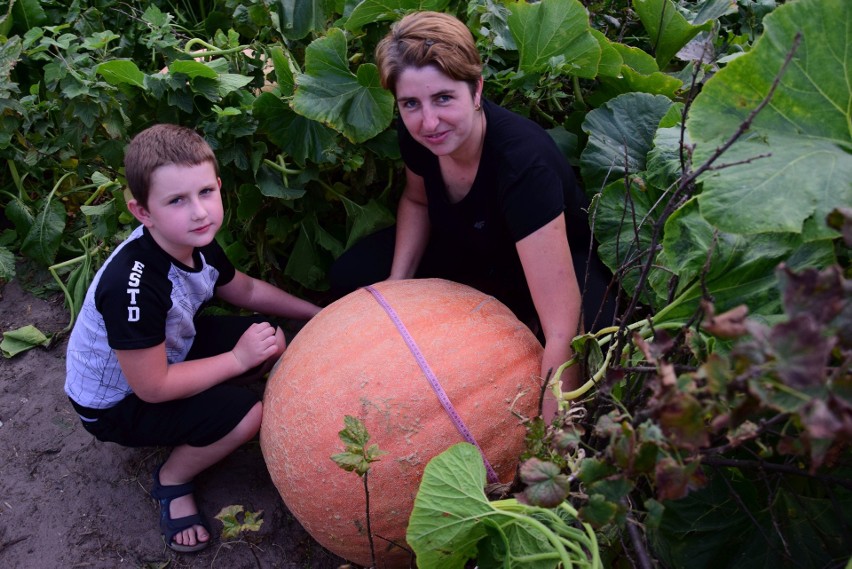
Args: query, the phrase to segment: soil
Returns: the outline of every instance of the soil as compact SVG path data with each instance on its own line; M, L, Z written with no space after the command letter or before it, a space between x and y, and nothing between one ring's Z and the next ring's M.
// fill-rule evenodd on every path
M215 541L206 550L193 554L178 554L166 548L158 528L158 505L149 495L152 471L167 456L168 448L131 449L97 441L83 429L64 392L66 337L49 348L35 348L9 359L0 357L0 567L17 568L230 568L337 568L346 563L317 544L287 509L271 481L257 441L249 443L196 478L196 501L211 523ZM42 299L24 290L16 280L0 286L0 332L32 324L48 335L64 329L69 319L61 294ZM226 506L238 505L250 512L263 511L260 530L241 533L240 539L223 539L220 535L223 525L213 517Z

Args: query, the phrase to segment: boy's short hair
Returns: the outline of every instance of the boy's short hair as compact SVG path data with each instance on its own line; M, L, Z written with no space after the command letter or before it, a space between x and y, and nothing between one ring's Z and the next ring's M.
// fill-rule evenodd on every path
M436 12L425 11L408 14L392 26L391 30L378 44L375 51L376 64L379 69L381 85L396 95L396 82L403 71L409 67L418 68L434 65L453 80L468 82L473 93L481 76L482 66L481 58L470 30L458 19L448 14Z
M157 168L168 165L196 166L208 161L213 165L217 178L219 174L217 161L213 150L203 137L190 128L173 124L157 124L146 129L139 133L131 140L124 157L125 176L131 193L140 205L147 208L152 174Z

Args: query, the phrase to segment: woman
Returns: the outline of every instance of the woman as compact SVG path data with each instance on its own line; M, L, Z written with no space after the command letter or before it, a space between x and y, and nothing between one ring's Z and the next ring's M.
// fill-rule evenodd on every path
M581 330L580 315L583 311L586 330L613 321L609 304L600 313L610 275L593 253L584 196L567 161L548 134L536 124L483 99L482 63L472 35L462 22L447 14L420 11L405 16L376 47L376 59L383 86L395 95L401 121L398 125L400 150L406 166L406 184L398 207L396 227L367 238L338 260L331 272L333 288L340 294L385 278L439 277L468 284L501 300L544 338L543 378L571 357L570 340ZM574 374L562 380L564 388L575 388L579 378ZM551 400L544 416L551 416L555 407ZM579 282L587 286L582 304Z

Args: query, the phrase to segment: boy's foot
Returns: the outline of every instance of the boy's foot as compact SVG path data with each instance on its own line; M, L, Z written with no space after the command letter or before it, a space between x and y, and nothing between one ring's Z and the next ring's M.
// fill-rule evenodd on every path
M210 535L208 524L202 515L198 513L192 495L194 488L192 482L178 485L163 486L160 482L160 465L154 472L151 496L158 500L160 507L160 528L168 547L179 552L194 552L202 550L209 545ZM186 515L180 516L185 512L196 512Z

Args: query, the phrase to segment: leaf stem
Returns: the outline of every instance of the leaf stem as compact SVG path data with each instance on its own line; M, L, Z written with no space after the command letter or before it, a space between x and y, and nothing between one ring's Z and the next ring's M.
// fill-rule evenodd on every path
M510 509L504 509L499 506L502 502L516 502L516 500L490 502L496 508L495 512L511 518L519 522L533 527L539 531L555 549L564 568L567 569L574 567L574 563L571 560L561 540L545 525L541 522L529 516L515 512Z
M240 52L248 48L247 44L231 48L221 49L199 38L192 38L185 44L184 53L190 55L194 58L199 58L220 56ZM204 47L206 51L197 51L193 52L192 49L196 45L200 45Z

